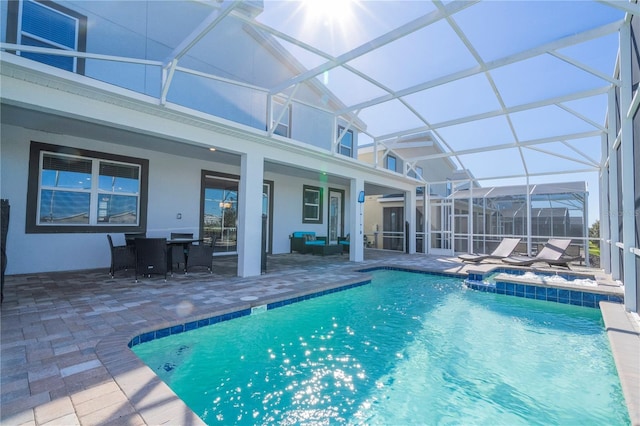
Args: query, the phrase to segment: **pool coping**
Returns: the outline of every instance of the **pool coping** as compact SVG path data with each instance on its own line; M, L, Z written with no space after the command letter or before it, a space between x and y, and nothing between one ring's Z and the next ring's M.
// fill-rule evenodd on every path
M178 321L165 321L150 327L113 333L96 344L96 354L134 408L147 424L177 424L206 425L203 421L130 349L123 351L135 337L150 332L178 325ZM600 307L615 363L632 425L640 426L640 367L637 362L640 357L640 326L634 326L633 320L622 304L602 301ZM285 298L275 296L269 297L260 297L255 300L239 302L214 311L197 315L187 318L187 322L194 322L208 318L226 315L264 305L297 298L303 299L327 291L331 292L370 281L372 277L366 273L377 270L394 270L454 277L464 279L468 273L445 272L415 267L387 265L379 265L368 268L353 268L363 274L361 279L353 279L319 286L311 290L301 291Z
M609 340L612 353L629 413L630 420L632 425L640 425L640 324L632 318L630 313L625 310L624 305L610 302L600 302L600 307Z

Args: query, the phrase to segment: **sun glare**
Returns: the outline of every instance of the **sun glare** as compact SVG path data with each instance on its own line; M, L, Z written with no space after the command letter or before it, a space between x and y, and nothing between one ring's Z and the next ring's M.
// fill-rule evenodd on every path
M309 18L320 21L325 24L339 23L341 24L349 20L352 14L352 6L355 0L304 0L304 4Z

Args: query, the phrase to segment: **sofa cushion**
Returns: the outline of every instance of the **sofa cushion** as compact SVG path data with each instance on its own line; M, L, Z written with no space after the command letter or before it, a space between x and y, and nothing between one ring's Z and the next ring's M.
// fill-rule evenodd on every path
M310 240L312 241L307 241L306 240L305 245L309 246L318 245L324 245L327 243L323 240Z
M303 238L307 235L311 234L315 236L315 232L303 231L295 231L297 232L293 232L292 237L295 238Z

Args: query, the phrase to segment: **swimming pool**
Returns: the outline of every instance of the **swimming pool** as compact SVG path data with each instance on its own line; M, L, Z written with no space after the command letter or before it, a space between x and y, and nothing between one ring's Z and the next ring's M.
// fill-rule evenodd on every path
M459 278L391 271L375 271L371 284L294 304L133 346L133 350L206 422L255 424L321 422L356 424L440 423L467 424L547 424L551 423L602 424L629 424L629 419L599 310L464 289Z

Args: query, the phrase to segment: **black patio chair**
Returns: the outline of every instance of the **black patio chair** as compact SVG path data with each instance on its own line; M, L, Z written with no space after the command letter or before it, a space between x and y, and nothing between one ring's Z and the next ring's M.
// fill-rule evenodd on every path
M124 234L125 240L126 245L132 246L133 247L135 243L135 239L138 238L146 238L146 233L142 232L140 233L126 233Z
M136 261L134 247L126 245L116 246L113 243L111 235L107 234L107 238L109 243L111 256L110 276L113 278L116 271L129 269L135 267Z
M212 272L212 266L215 241L216 239L214 235L211 239L210 243L202 242L190 246L186 265L185 272L189 272L194 267L206 267L211 274Z
M179 269L181 263L186 270L186 255L188 256L189 249L182 246L184 245L172 245L170 249L171 249L171 253L172 265L176 265L176 269ZM176 233L172 232L170 235L170 240L179 239L193 239L193 233Z
M150 277L151 274L157 274L164 275L164 280L166 280L168 269L168 254L166 238L135 238L135 245L136 257L135 280L137 283L139 275Z

